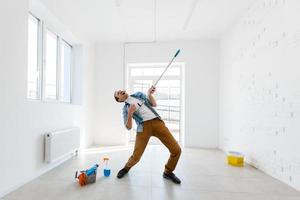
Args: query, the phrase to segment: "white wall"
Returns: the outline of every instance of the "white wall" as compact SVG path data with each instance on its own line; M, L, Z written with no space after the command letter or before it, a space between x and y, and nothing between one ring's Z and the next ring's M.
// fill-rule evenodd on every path
M101 44L96 47L96 67L94 76L95 80L95 87L94 122L95 127L94 128L94 143L102 145L122 145L127 144L126 136L123 125L121 111L122 107L114 99L113 94L116 88L123 88L123 82L124 78L123 71L123 44Z
M73 77L73 81L77 82L77 84L81 84L80 87L82 87L81 94L81 103L77 106L80 106L82 111L78 116L72 116L75 118L80 118L81 121L77 123L81 125L81 148L85 148L91 146L94 142L94 106L95 98L94 94L95 86L94 80L95 60L95 46L92 44L88 44L84 43L81 46L82 66L75 69L80 69L78 76L81 76L81 81L79 81L80 77ZM73 85L73 88L78 86ZM75 107L77 105L71 105ZM73 66L76 67L76 65Z
M185 72L185 95L185 114L186 118L185 123L185 146L192 147L214 148L218 146L218 92L219 53L219 43L216 39L199 41L168 43L127 44L125 54L125 63L140 62L168 62L179 47L182 50L176 61L181 62L185 62L186 67ZM95 144L125 144L127 140L123 124L121 112L122 105L115 102L113 98L113 92L119 88L124 88L123 47L121 44L108 45L98 44L96 56L96 62L97 68L95 73L97 82L96 98L97 98L95 123L97 131L95 137Z
M43 135L45 132L72 126L81 126L87 146L93 138L85 130L85 115L90 114L89 110L84 107L91 97L87 97L83 99L83 105L74 105L50 103L42 103L38 101L30 101L26 99L27 87L27 30L28 8L28 1L24 0L12 0L8 1L1 1L0 12L0 22L1 26L0 35L0 116L0 169L1 173L0 190L0 196L1 196L52 167L52 165L48 165L43 162L44 157L43 154ZM84 46L83 49L84 80L89 79L88 76L92 73L93 57L93 47ZM83 91L85 96L91 92ZM89 88L87 85L83 88Z
M225 150L231 149L244 152L247 156L247 161L269 174L300 190L300 148L299 144L300 138L300 126L299 122L300 116L300 59L300 23L299 19L300 1L291 0L283 1L257 1L239 22L232 27L224 36L221 43L220 101L220 147Z

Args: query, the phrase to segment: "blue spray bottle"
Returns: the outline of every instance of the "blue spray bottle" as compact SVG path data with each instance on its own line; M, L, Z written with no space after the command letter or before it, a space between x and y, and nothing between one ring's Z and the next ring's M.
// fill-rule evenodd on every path
M108 164L109 158L110 157L105 157L103 158L104 166L104 175L105 177L109 177L111 172L111 171Z

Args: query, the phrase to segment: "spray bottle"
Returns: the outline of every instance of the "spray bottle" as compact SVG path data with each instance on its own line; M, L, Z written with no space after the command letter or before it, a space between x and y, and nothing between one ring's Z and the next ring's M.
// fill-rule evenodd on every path
M104 175L105 177L109 177L111 172L111 171L108 164L109 158L110 157L105 157L103 158L104 166Z

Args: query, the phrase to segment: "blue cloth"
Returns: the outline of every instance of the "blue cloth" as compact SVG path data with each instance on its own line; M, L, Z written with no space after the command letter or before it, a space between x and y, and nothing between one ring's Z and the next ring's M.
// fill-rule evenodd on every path
M143 104L148 107L160 120L161 118L157 112L153 108L151 103L144 93L140 92L137 92L131 95L130 96L139 100L145 103ZM139 115L137 113L133 113L133 118L135 121L137 125L137 133L142 132L143 130L143 118ZM128 111L130 104L126 102L122 110L123 111L123 115L124 123L125 127L127 128L126 126L128 118Z

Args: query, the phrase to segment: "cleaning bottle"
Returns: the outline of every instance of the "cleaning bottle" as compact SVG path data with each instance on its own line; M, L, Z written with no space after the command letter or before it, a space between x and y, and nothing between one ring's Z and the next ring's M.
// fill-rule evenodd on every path
M103 158L104 166L104 175L105 177L109 177L111 172L111 171L108 164L109 158L110 157L105 157Z

